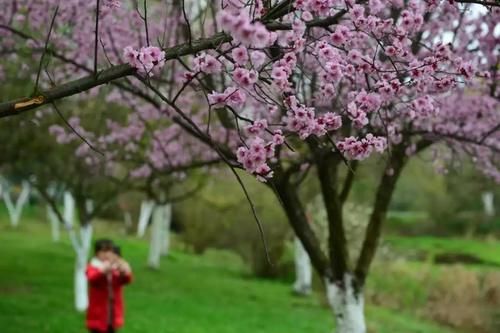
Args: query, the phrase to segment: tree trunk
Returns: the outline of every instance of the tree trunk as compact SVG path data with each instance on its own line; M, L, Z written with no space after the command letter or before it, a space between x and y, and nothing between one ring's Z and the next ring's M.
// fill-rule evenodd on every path
M141 205L139 220L137 233L138 237L143 237L145 233L147 226L153 212L154 207L155 205L153 201L148 200L142 202Z
M129 211L125 211L124 214L124 234L127 235L131 231L132 227L132 215Z
M364 310L364 300L362 291L355 288L352 275L345 273L343 281L338 281L332 282L328 279L325 279L327 299L335 317L336 325L335 333L366 333L366 328Z
M74 283L74 287L75 307L77 311L84 312L88 306L88 302L87 281L85 272L88 259L89 250L91 245L92 237L92 227L90 222L85 222L79 229L79 238L74 230L70 230L70 237L76 256L75 260Z
M22 183L22 188L20 193L14 205L11 197L9 188L4 189L2 195L7 209L11 224L14 228L18 226L22 211L27 201L28 201L31 188L28 182L24 181Z
M75 208L75 201L73 195L69 192L65 191L67 192L64 192L64 210L63 214L65 226L66 225L70 226L73 225Z
M494 198L494 193L490 191L486 192L483 192L481 196L482 196L482 200L483 204L484 212L487 217L492 217L495 215Z
M164 207L165 212L164 221L164 232L161 250L161 255L164 256L168 256L170 247L170 229L172 217L172 209L171 204L165 204Z
M47 208L47 217L51 226L51 228L52 240L55 242L59 242L60 238L60 223L56 214L53 209L50 205L47 205L46 210Z
M294 292L300 295L308 295L311 293L312 279L312 272L310 259L299 238L295 236L294 245L294 256L295 262L296 280L293 287Z
M150 245L148 261L148 265L150 268L157 269L160 267L161 250L164 236L164 232L165 210L163 205L156 205L153 211L152 218L152 225L150 237Z

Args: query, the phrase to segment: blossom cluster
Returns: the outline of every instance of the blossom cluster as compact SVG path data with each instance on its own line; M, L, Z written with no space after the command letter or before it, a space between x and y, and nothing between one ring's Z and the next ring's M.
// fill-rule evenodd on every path
M375 93L367 93L363 90L356 95L355 100L348 104L347 109L347 115L352 121L355 127L362 128L369 124L369 120L367 114L371 112L377 111L381 104L381 99L379 94Z
M105 0L103 4L107 7L112 9L116 8L120 8L121 6L121 0Z
M260 22L253 22L247 11L231 11L226 9L221 11L220 11L217 18L221 28L232 36L234 40L243 44L243 45L250 46L257 48L261 48L269 46L273 44L277 37L277 33L268 31L266 27Z
M360 139L356 137L351 136L344 139L340 141L336 144L339 151L348 159L358 160L362 160L367 158L375 151L380 153L384 151L386 147L387 143L387 139L384 137L378 137L373 135L369 133L365 137Z
M287 125L287 129L298 134L301 139L305 139L311 135L315 135L320 137L326 134L327 132L339 129L342 125L342 120L340 116L332 112L328 112L323 115L317 117L314 108L305 106L305 105L299 103L295 96L290 96L285 100L285 104L287 107L287 113L285 119L284 119Z
M260 180L264 182L273 176L273 172L267 162L273 159L275 154L275 148L281 145L286 141L280 130L274 132L270 141L266 141L258 136L253 137L247 146L239 147L237 151L237 159L247 171L248 172L254 175ZM256 126L261 126L262 124Z
M211 105L219 107L227 105L233 108L237 108L238 109L243 107L246 100L246 96L245 92L238 88L232 87L227 87L223 93L213 92L208 95L208 100Z
M193 68L194 72L202 72L208 74L213 74L221 72L222 68L222 64L213 56L204 52L193 58Z
M285 136L304 140L314 135L321 143L329 143L328 134L347 159L364 159L374 152L382 152L387 144L398 145L423 139L445 139L458 145L458 141L449 138L466 138L459 143L480 160L485 169L491 170L491 157L477 146L498 147L498 134L492 131L498 123L498 85L493 84L497 79L499 8L491 7L481 12L478 5L441 0L422 1L418 0L296 0L274 20L260 20L269 8L263 1L219 0L215 23L209 17L192 31L192 41L199 53L183 55L181 64L173 58L168 70L160 72L165 63L165 54L158 46L139 47L146 42L144 19L140 13L125 5L119 10L109 10L120 5L120 0L101 1L100 32L99 64L123 60L144 76L162 76L155 84L162 93L179 92L175 104L202 129L210 118L210 137L238 154L238 159L249 172L263 178L271 177L275 146L283 145ZM87 18L95 14L95 2L81 1L41 1L17 0L0 13L0 25L32 31L46 31L52 10L59 4L60 8L50 42L70 63L54 62L54 82L64 82L71 79L93 60L94 40L88 37L95 27ZM127 154L142 154L147 163L135 169L133 175L146 177L154 167L163 168L169 164L162 154L165 149L173 156L186 146L183 135L172 137L156 130L171 126L174 111L110 86L106 101L132 110L142 121L130 117L125 124L112 124L103 143L119 147ZM150 4L148 20L149 40L172 46L188 43L181 31L186 19L176 11ZM208 116L211 107L231 107L237 114L238 129L225 127ZM15 54L9 55L22 37L0 28L0 53L6 53L6 61L13 61ZM75 136L53 127L52 131L59 143L69 143ZM197 43L198 37L205 41L219 40L221 30L233 38L228 44ZM136 144L150 135L141 121L152 123L156 139L141 145ZM29 48L40 48L41 40L30 39L22 44ZM133 87L142 97L155 95L138 85ZM19 59L21 74L29 74L30 67ZM7 81L13 67L1 63ZM278 158L294 158L284 146ZM40 82L42 88L51 84L43 75ZM169 17L154 13L177 13ZM181 141L182 145L173 145L169 141ZM186 63L192 65L187 72L183 67ZM303 144L298 140L292 140L291 145ZM460 91L466 96L459 101ZM407 152L414 153L413 145ZM208 81L204 75L212 75Z
M165 62L165 52L158 47L153 46L143 47L141 49L137 50L130 46L126 46L123 52L123 55L127 63L136 68L138 72L142 73L149 76L153 76L153 70L160 70L164 66Z

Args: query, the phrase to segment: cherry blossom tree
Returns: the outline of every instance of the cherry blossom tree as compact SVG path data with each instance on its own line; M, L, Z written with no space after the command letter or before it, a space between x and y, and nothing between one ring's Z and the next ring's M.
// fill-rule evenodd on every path
M191 139L203 148L196 150L176 148L175 157L206 151L201 160L215 158L225 162L243 186L235 170L240 167L267 184L280 200L292 227L326 286L326 293L336 319L338 332L366 332L363 308L363 289L382 229L382 225L397 181L409 159L427 149L435 149L437 159L455 163L460 158L471 157L478 168L496 181L500 180L498 165L500 142L499 90L498 86L500 5L495 1L413 0L268 0L174 1L170 2L140 1L37 1L10 1L0 15L1 53L7 55L1 63L6 82L23 75L34 82L24 96L0 103L0 117L12 116L47 105L54 107L64 98L89 100L98 95L107 97L107 102L130 109L131 113L119 126L124 129L123 143L141 141L133 135L141 119L158 119L154 130L164 132L178 127L182 135L159 138L160 145ZM342 211L360 163L375 154L381 154L384 165L376 192L363 244L359 254L348 253ZM315 233L309 225L298 192L301 183L313 167L320 183L328 224L328 251L323 251ZM136 170L137 174L147 174L154 158L144 149L145 165ZM96 139L102 149L110 150L106 140ZM116 126L109 124L110 136L117 132Z

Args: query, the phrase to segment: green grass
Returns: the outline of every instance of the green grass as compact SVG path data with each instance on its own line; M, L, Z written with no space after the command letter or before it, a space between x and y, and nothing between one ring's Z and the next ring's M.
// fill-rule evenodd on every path
M228 253L211 251L203 256L196 256L175 250L170 258L163 259L161 271L150 271L144 264L147 253L147 244L139 239L122 237L119 241L125 256L135 269L135 281L126 291L127 315L123 333L251 333L275 333L330 332L333 325L332 317L319 296L303 299L292 296L288 284L251 278L239 259ZM0 220L0 333L48 332L55 333L83 333L83 315L75 312L73 308L72 290L73 250L65 237L60 244L51 243L48 225L23 220L17 230L12 230L5 219ZM451 331L410 316L380 308L368 307L367 312L370 332L386 333L445 333ZM119 237L116 233L110 233L108 228L98 225L95 232L97 237L105 235Z
M389 236L386 241L396 249L406 251L413 251L422 252L432 257L437 254L444 253L456 253L472 255L484 261L493 265L500 265L500 242L496 241L489 241L472 239L454 238L442 238L426 236L410 237L405 237Z

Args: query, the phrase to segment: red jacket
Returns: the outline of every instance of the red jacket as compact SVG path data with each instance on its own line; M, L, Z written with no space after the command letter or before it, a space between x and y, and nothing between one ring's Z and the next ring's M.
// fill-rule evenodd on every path
M110 279L101 271L97 265L90 263L87 267L86 273L89 285L89 306L87 310L87 318L86 322L87 328L104 332L108 330L110 322L113 328L116 329L123 326L124 321L123 300L122 289L123 285L130 283L132 279L132 274L123 274L116 270L112 271ZM113 301L112 306L112 318L110 318L109 309L110 311L110 290L112 290Z

